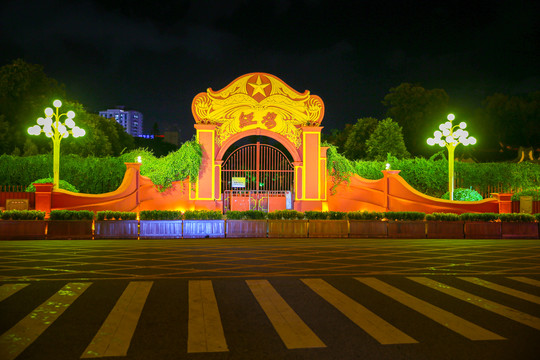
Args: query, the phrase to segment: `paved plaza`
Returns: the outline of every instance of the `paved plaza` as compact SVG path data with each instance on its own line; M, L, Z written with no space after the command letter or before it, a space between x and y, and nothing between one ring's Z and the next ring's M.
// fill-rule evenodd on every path
M1 241L0 296L0 360L63 360L80 359L260 359L449 359L537 359L540 351L540 243L534 240L256 239L196 239L192 240Z
M1 260L0 269L0 281L72 280L116 279L233 278L273 277L379 275L472 275L487 274L540 275L540 242L536 240L436 240L432 239L410 240L380 239L262 239L200 239L154 240L8 241L0 243Z

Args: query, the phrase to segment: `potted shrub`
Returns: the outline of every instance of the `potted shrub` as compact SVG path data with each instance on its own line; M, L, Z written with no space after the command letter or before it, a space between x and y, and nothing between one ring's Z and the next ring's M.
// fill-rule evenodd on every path
M426 214L422 212L386 212L385 217L388 221L388 238L426 238L426 229L424 219Z
M308 220L308 237L348 237L348 228L347 213L335 211L307 211L303 214Z
M498 219L498 214L492 213L464 213L459 215L460 220L464 221L464 228L465 238L487 239L492 238L501 238L501 223Z
M133 239L138 237L138 227L137 212L100 211L96 213L95 230L95 239L120 239L124 238L129 239Z
M425 216L427 228L427 238L444 239L459 238L464 239L464 222L460 220L459 215L454 213L432 213Z
M45 212L33 210L10 210L1 212L0 217L0 239L18 240L27 239L45 239L46 220L44 220Z
M225 222L222 214L220 211L206 210L189 210L184 213L183 238L206 238L225 237Z
M304 220L304 214L295 210L279 210L268 213L268 237L308 237L308 220Z
M347 216L349 220L349 236L357 238L387 238L387 222L383 221L384 214L380 212L358 211L353 212L349 212Z
M94 214L92 211L84 210L51 210L49 218L47 232L47 239L92 239L93 234L92 229Z
M499 218L501 221L501 230L502 238L533 238L535 239L539 237L539 231L538 224L534 221L536 220L534 216L530 214L520 213L509 213L505 214L499 214Z
M247 211L228 211L226 215L227 218L226 223L226 237L267 237L267 226L266 213L258 210L249 210Z
M140 212L140 239L171 238L182 238L182 211L160 210L145 210Z

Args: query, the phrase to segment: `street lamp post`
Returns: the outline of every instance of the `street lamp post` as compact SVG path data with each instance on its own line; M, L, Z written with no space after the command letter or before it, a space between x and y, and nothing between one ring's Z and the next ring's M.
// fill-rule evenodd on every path
M454 183L454 152L456 147L460 144L467 146L476 144L476 139L473 137L469 137L469 133L465 130L466 126L466 122L462 122L457 125L453 125L452 121L456 118L452 113L447 116L448 121L440 125L438 130L434 132L434 138L427 139L427 143L431 146L437 144L442 147L446 146L448 150L449 174L449 199L453 201Z
M73 120L76 114L72 111L62 114L59 113L59 109L62 105L61 100L56 100L52 103L56 109L56 111L49 107L45 109L45 118L41 117L37 119L37 124L27 129L30 135L38 135L43 132L48 137L52 139L53 143L53 189L59 189L59 169L60 147L60 142L63 138L67 138L71 133L73 137L80 137L85 135L85 130L78 127ZM62 115L66 117L66 118L63 124L61 119Z

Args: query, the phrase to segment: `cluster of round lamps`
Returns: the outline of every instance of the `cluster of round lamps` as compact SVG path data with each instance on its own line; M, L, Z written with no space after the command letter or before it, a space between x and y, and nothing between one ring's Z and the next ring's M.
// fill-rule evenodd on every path
M447 117L448 121L440 125L438 130L434 132L434 138L427 138L427 143L432 146L436 144L442 147L449 145L457 146L459 144L468 145L472 145L476 144L476 139L473 137L469 137L468 131L464 130L467 126L465 122L462 122L457 125L453 125L452 122L455 118L454 114L449 114Z
M58 114L58 110L62 105L61 100L56 100L52 103L56 108L56 112L50 107L45 109L45 118L41 117L37 119L37 124L27 129L30 135L38 135L43 132L46 136L50 138L54 136L56 131L61 138L67 138L71 133L73 137L80 137L85 135L85 130L76 126L74 121L75 113L74 111L69 111L65 114ZM60 121L60 117L64 115L67 117L63 123ZM52 120L54 116L56 120Z

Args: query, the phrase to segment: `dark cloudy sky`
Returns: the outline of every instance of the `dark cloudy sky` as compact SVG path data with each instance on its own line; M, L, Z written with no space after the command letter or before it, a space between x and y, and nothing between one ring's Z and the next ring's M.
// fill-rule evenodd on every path
M465 113L480 105L482 98L495 92L518 94L540 89L539 27L540 1L513 0L509 1L437 1L341 1L337 0L273 1L224 0L218 1L148 1L14 0L0 4L0 66L16 58L43 65L47 74L65 84L69 97L83 103L92 113L121 104L143 112L147 132L156 121L162 130L173 124L182 130L184 139L192 137L194 122L190 108L194 95L210 87L217 91L242 74L259 71L276 75L298 91L309 90L323 99L327 110L322 124L326 129L339 128L364 116L383 117L385 109L380 103L389 89L403 82L419 83L426 88L443 88L449 93L453 106Z

